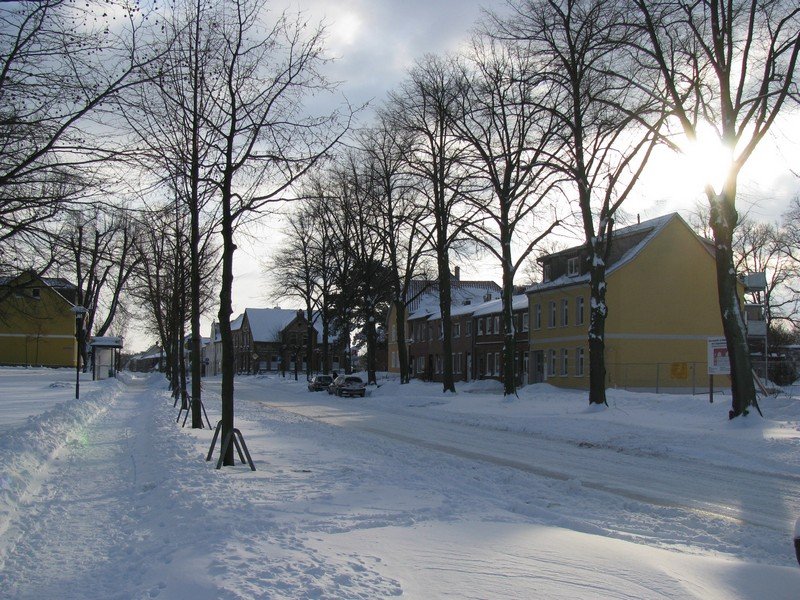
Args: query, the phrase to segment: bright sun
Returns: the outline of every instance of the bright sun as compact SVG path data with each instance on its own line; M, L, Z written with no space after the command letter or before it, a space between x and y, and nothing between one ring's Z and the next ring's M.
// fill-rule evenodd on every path
M687 183L691 189L703 190L709 183L718 194L721 190L724 182L730 171L732 163L732 149L726 147L722 142L716 130L707 123L702 123L697 128L696 140L690 140L683 135L683 142L679 141L678 145L682 153L681 167L683 171L682 175L687 179Z

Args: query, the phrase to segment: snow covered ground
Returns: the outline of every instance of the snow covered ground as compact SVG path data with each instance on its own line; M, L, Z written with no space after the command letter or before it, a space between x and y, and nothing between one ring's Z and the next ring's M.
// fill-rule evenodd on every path
M436 384L386 382L363 398L344 399L306 391L305 382L265 377L240 377L236 383L236 419L259 470L240 465L217 470L205 458L212 432L181 428L161 378L124 375L121 381L81 382L81 400L74 400L74 371L0 368L0 598L703 598L800 598L800 573L792 545L793 526L800 513L800 401L790 392L762 403L765 416L727 421L729 399L611 392L609 408L589 409L584 394L541 385L526 387L514 400L504 400L497 385L489 381L459 387L459 394L442 394ZM204 380L204 398L213 423L219 416L219 379Z

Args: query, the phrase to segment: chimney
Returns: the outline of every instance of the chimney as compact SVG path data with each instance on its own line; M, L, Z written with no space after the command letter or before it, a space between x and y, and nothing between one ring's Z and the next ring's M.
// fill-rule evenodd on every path
M460 279L460 267L458 266L456 266L454 270L454 274L453 278L457 281L461 280Z

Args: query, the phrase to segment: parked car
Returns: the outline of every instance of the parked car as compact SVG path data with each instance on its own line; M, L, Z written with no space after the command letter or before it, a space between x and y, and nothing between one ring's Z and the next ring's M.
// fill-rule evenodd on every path
M313 392L325 390L330 386L333 381L333 377L330 375L316 375L309 381L308 386L308 390Z
M348 375L337 377L328 389L329 392L338 396L358 396L365 397L366 391L366 387L362 379L357 376Z

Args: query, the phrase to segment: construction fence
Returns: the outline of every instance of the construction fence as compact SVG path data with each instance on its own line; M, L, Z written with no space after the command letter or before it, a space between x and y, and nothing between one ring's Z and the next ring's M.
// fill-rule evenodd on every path
M708 394L712 380L708 374L708 364L704 362L645 363L606 363L608 387L640 392ZM789 385L797 381L797 368L792 360L767 360L758 359L752 361L753 370L762 382L769 387ZM714 392L721 392L729 389L730 385L729 377L725 375L714 375L713 380Z

